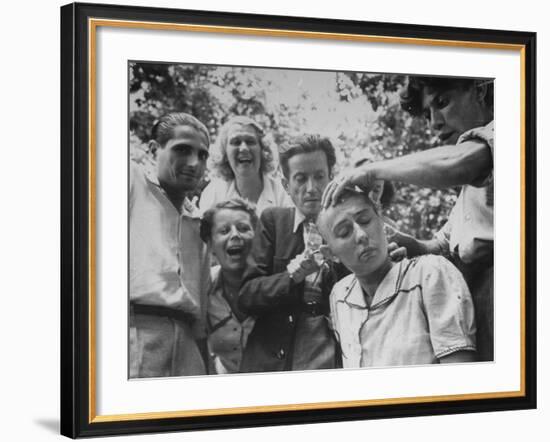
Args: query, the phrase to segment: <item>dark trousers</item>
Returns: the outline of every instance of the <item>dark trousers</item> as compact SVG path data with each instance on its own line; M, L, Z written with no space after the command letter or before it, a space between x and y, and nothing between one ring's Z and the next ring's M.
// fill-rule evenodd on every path
M471 293L474 305L477 331L476 336L478 361L494 361L494 287L493 256L467 265L457 258L452 260L462 273L467 283Z

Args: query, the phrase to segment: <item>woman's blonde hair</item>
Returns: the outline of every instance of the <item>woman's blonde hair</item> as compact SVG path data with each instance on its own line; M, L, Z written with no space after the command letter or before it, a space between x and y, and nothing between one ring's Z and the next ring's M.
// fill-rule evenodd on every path
M222 178L227 181L234 179L235 175L229 163L227 155L227 148L228 136L230 128L235 125L242 126L249 126L253 127L257 135L258 142L261 149L261 156L260 171L262 174L270 172L275 169L273 154L265 139L265 133L261 126L251 118L243 116L237 116L231 118L220 127L216 141L210 149L209 168Z

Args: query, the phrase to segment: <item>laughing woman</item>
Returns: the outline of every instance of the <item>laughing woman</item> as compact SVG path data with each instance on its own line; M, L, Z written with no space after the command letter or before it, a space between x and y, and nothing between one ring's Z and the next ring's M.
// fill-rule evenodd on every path
M250 203L238 198L221 202L205 212L202 219L200 233L201 237L210 247L220 265L212 268L212 285L209 292L207 314L208 338L208 346L210 357L210 366L209 373L214 374L223 374L237 372L240 365L242 353L247 341L248 336L254 324L254 318L242 313L237 306L237 299L247 258L250 250L257 220L255 209Z
M345 189L339 199L331 206L321 212L318 219L318 226L330 249L352 273L335 284L330 299L333 326L340 342L344 367L395 366L475 361L476 345L474 311L470 292L461 274L451 263L441 256L427 255L395 263L389 258L387 241L384 232L384 224L377 207L365 193Z
M202 193L200 203L200 207L203 212L214 206L219 202L238 197L245 199L255 204L258 216L266 207L275 206L291 207L292 203L281 182L270 174L274 169L274 159L271 151L263 140L264 132L257 122L247 117L238 116L230 119L220 128L217 140L210 153L210 169L216 175Z

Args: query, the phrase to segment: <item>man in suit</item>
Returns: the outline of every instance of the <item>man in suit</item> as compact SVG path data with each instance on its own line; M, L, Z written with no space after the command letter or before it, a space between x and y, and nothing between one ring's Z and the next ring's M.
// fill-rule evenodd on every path
M317 135L310 135L299 138L280 153L280 162L284 176L283 183L295 206L291 208L274 207L266 209L260 218L239 297L239 305L244 312L257 317L255 326L249 337L241 365L241 372L254 372L334 368L341 366L340 354L328 321L329 307L328 300L332 287L346 272L342 266L324 260L319 250L322 241L315 227L314 223L320 211L323 191L332 178L332 170L336 161L335 151L330 141Z

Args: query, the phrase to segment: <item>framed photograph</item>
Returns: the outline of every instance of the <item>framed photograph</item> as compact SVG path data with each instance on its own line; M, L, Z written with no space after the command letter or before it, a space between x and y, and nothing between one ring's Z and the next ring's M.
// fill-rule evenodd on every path
M61 434L72 438L109 435L306 423L536 408L536 190L535 89L536 37L535 33L74 3L61 7Z

